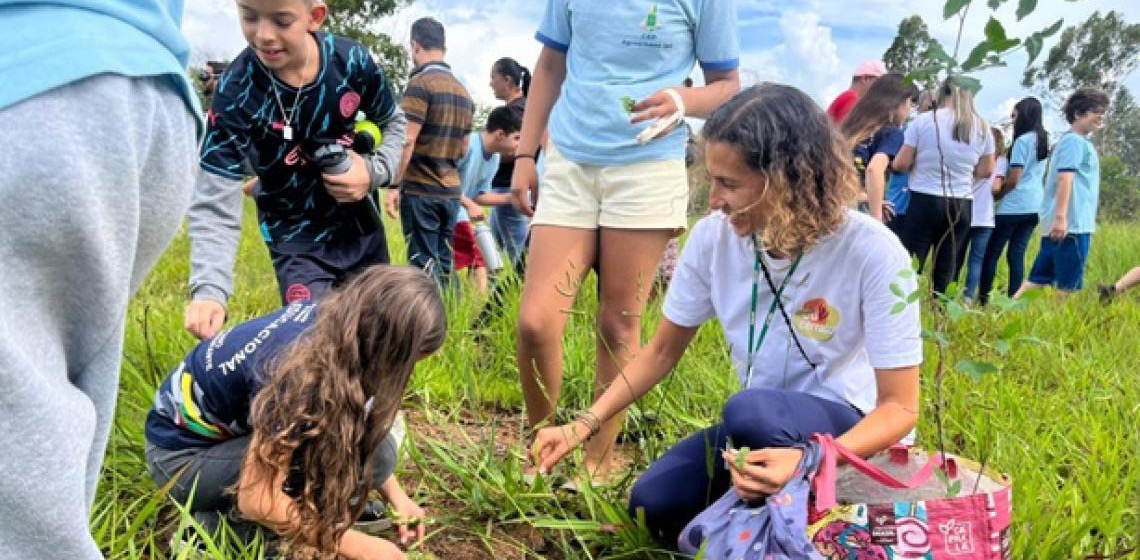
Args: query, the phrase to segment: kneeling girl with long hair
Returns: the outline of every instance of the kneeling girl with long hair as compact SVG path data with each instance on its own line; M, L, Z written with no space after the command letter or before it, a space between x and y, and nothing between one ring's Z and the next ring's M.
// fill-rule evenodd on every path
M226 514L236 506L244 518L268 527L292 542L305 544L352 559L404 558L394 543L351 529L365 507L370 489L375 486L399 519L418 521L400 526L401 541L423 536L423 511L407 496L394 476L398 443L390 432L415 363L440 348L446 333L446 314L434 283L418 269L374 265L316 303L298 303L238 325L197 346L161 384L146 422L146 457L151 476L160 486L171 482L171 494L199 518Z

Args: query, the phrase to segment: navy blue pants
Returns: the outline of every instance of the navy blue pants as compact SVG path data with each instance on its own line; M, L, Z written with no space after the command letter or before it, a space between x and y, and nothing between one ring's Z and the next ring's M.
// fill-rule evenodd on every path
M317 299L355 274L374 264L389 264L390 260L385 233L382 226L379 230L364 236L337 240L327 243L297 242L267 244L275 271L283 304Z
M424 270L442 286L447 286L452 270L452 254L451 243L455 221L459 203L458 199L402 193L400 200L400 219L406 243L408 263Z
M987 303L993 286L1000 257L1008 243L1007 262L1009 273L1007 293L1011 298L1020 287L1025 277L1025 260L1029 244L1039 219L1037 214L1016 214L1002 215L995 216L995 226L984 256L981 271L979 301L983 304Z
M731 397L724 406L722 423L692 435L674 446L650 466L633 486L629 509L635 520L638 509L643 509L649 530L656 538L673 545L686 524L729 489L732 480L720 455L730 437L735 447L757 449L775 447L789 447L807 443L813 433L827 433L838 436L846 432L863 417L858 410L846 403L830 401L801 392L769 389L747 389Z

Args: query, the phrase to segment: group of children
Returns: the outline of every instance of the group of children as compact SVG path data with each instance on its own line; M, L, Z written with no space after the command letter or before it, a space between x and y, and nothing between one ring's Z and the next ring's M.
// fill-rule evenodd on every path
M1029 96L1016 104L1011 115L1014 140L1007 152L1002 130L988 125L975 111L971 94L950 78L933 94L922 94L899 75L888 73L872 80L839 125L853 145L854 163L863 176L867 212L897 233L909 251L922 263L931 252L933 289L942 294L965 265L964 299L988 302L999 260L1008 245L1009 296L1015 296L1035 287L1050 285L1065 293L1081 289L1099 200L1099 168L1097 154L1087 137L1100 126L1109 103L1107 95L1093 88L1078 89L1066 102L1063 113L1072 128L1051 148L1040 101ZM1024 279L1025 254L1038 221L1048 225L1028 280ZM920 106L918 115L906 122L915 102Z
M634 486L629 510L657 537L674 541L684 524L730 486L747 499L772 493L792 477L809 437L824 431L861 456L880 452L906 436L918 421L921 351L919 306L894 295L916 290L907 249L932 242L937 215L974 187L970 178L938 191L928 169L927 136L968 157L959 167L973 179L991 175L992 137L974 119L968 95L949 81L938 97L941 138L931 117L902 127L912 93L899 78L869 86L887 96L880 115L855 105L851 115L865 115L843 135L811 99L793 87L765 84L740 91L736 6L732 0L683 0L649 6L609 0L548 0L536 37L543 45L533 76L511 58L495 62L490 85L506 104L491 111L484 129L473 133L471 97L446 64L443 26L428 17L414 23L410 40L416 67L399 101L367 50L356 42L319 31L329 9L319 0L238 0L240 25L249 45L221 76L209 111L189 216L191 276L185 327L202 340L160 384L146 422L146 457L151 476L200 519L252 521L291 540L351 559L405 558L397 544L353 529L377 490L394 516L402 542L424 537L424 510L408 497L393 474L399 448L392 429L414 365L443 346L447 329L441 290L455 269L476 262L472 226L492 204L500 243L517 260L530 236L519 317L517 356L529 428L538 430L531 451L535 471L547 474L572 448L585 444L585 464L576 479L602 482L614 476L613 448L625 408L668 376L703 323L718 319L743 389L725 403L722 421L678 443L650 466ZM1104 114L1098 98L1081 91L1065 110L1075 129L1058 144L1047 172L1049 240L1028 282L1068 282L1070 264L1084 261L1095 208L1095 154L1084 139ZM275 268L284 309L223 329L240 229L242 175L255 171L258 220ZM591 268L599 284L596 402L565 425L551 427L561 388L563 313ZM688 226L684 116L705 117L703 163L710 173L710 213L693 227L664 300L664 317L646 348L640 347L641 318L663 248ZM882 223L888 188L877 176L889 167L912 171L907 247ZM391 266L376 200L399 215L412 267ZM0 537L13 526L35 552L47 539L18 522L22 500L4 500ZM70 558L99 558L85 527L60 528ZM380 127L383 139L373 152L351 150L356 121L362 116ZM104 397L95 445L82 448L100 456L110 417ZM698 64L705 85L677 88ZM137 261L143 272L158 253L149 245ZM863 191L871 217L853 210ZM863 184L851 157L853 145L863 164ZM879 147L895 144L897 153L882 158ZM728 439L751 452L726 451ZM128 84L89 84L113 90Z

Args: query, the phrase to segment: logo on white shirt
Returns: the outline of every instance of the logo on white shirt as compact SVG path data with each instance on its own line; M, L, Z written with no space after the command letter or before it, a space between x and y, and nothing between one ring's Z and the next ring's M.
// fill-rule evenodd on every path
M835 331L841 320L839 309L829 304L825 298L815 298L807 301L801 309L794 314L793 323L797 331L804 336L817 341L826 342L834 337Z

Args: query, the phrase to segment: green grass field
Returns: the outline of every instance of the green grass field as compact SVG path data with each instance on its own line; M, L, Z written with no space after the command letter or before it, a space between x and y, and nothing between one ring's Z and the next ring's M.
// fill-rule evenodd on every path
M1132 550L1140 545L1140 371L1136 351L1140 330L1140 289L1102 308L1091 289L1061 303L1048 294L1020 308L966 314L946 327L950 366L964 359L994 363L999 370L974 377L948 366L943 393L947 450L973 457L1012 475L1015 482L1014 555L1015 559L1138 558ZM632 409L621 448L634 468L630 478L616 488L573 494L543 486L527 488L518 477L522 462L521 399L514 356L514 304L490 326L484 346L477 346L469 326L480 302L466 296L449 302L450 334L442 352L419 365L404 402L411 423L401 475L407 490L427 508L433 520L427 541L413 550L422 557L463 559L550 558L669 558L630 523L623 510L632 476L679 438L712 422L736 383L717 324L705 326L673 375ZM158 264L130 306L118 412L92 525L97 540L111 559L187 557L169 552L171 534L193 532L188 520L148 478L144 462L142 424L158 382L195 342L181 327L188 265L188 240L182 232ZM251 215L247 213L230 322L267 312L278 305L275 280ZM567 378L562 405L570 411L589 404L594 364L593 283L588 282L567 326L565 345ZM1140 261L1140 224L1105 225L1095 237L1087 285L1110 281ZM935 446L933 371L934 344L928 343L920 444ZM210 543L213 558L262 558L260 543L240 549L224 537ZM396 224L387 224L394 257L401 261L404 253ZM661 315L656 301L647 313L643 332L649 337ZM1002 331L1030 339L1007 348L998 339ZM538 534L546 537L545 552L532 552Z

